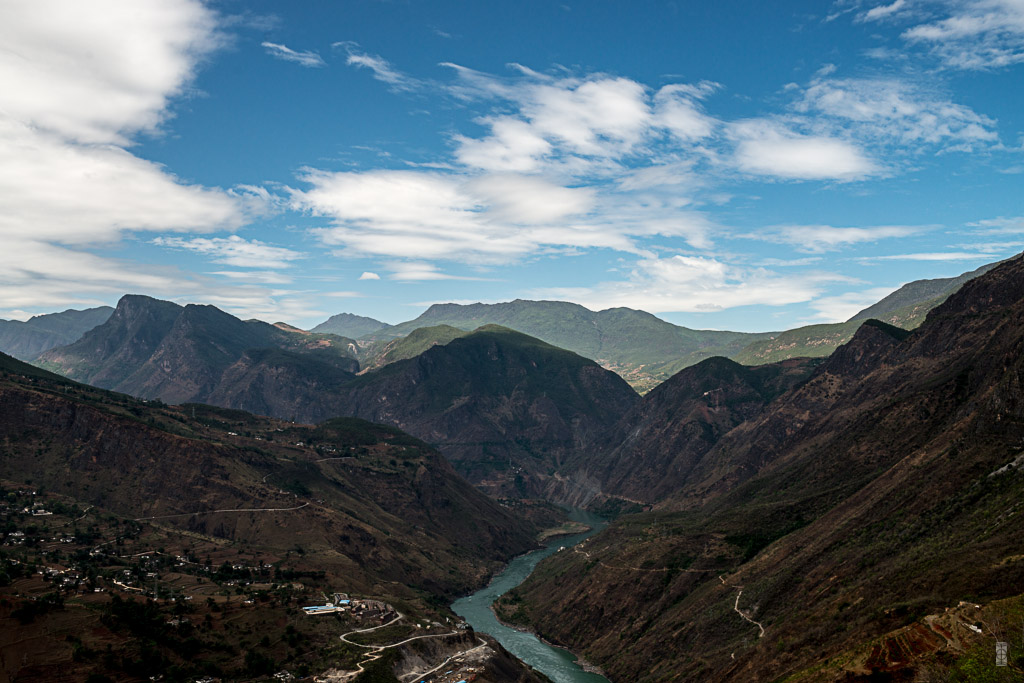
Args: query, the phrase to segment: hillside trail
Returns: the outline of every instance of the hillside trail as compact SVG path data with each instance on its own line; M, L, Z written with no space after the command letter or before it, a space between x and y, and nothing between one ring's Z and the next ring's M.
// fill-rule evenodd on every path
M395 624L405 616L398 612L396 618L384 624L370 628L354 630L341 635L340 639L347 644L371 650L357 665L357 670L353 671L345 680L352 680L365 671L366 666L382 657L384 650L395 648L413 641L430 638L439 638L462 635L460 631L455 631L439 634L431 634L411 637L398 642L386 645L364 644L351 641L348 637L356 634L372 632ZM401 679L414 679L428 675L442 668L457 657L465 655L487 646L486 642L478 638L479 646L458 652L450 656L443 662L434 668L424 672L415 672L403 675Z

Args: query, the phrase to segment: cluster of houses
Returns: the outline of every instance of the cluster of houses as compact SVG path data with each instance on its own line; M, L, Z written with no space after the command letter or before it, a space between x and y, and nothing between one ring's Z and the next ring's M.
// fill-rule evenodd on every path
M334 593L331 599L325 602L325 604L302 607L304 613L311 616L343 612L350 612L358 617L379 617L383 618L390 614L396 613L391 605L380 601L367 599L352 599L345 593Z

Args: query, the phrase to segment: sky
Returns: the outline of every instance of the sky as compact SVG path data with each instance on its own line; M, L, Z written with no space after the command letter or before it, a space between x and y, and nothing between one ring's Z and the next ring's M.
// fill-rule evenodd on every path
M659 2L586 1L314 0L290 3L231 0L8 0L0 9L0 318L17 319L70 308L112 305L126 292L217 306L238 316L309 327L345 311L392 323L414 318L432 303L557 298L598 310L621 306L642 309L685 327L762 331L844 320L912 279L952 276L1024 251L1024 0L895 0Z

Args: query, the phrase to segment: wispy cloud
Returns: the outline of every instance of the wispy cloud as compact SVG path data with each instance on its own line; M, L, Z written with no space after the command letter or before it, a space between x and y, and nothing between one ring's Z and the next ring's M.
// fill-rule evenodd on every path
M327 172L307 170L302 178L311 188L306 190L290 189L293 208L331 219L333 226L315 229L314 234L327 246L344 248L340 252L347 255L456 261L468 263L506 264L553 249L586 249L605 248L639 254L636 238L659 235L682 237L699 249L709 246L710 223L698 213L687 209L685 200L600 192L591 187L568 187L534 176L510 175L471 175L418 171Z
M877 242L881 240L907 237L929 230L929 226L882 226L860 227L837 227L825 225L794 225L767 229L761 232L747 235L749 237L772 242L790 244L801 252L819 253L836 250L849 245Z
M367 69L371 71L375 79L388 84L394 91L411 91L421 86L421 82L414 78L396 69L386 60L378 55L371 54L362 50L358 43L350 41L340 41L332 44L332 48L343 48L347 54L346 63L351 66Z
M324 67L326 63L318 53L310 51L296 51L282 44L267 42L260 43L269 55L282 60L296 63L308 68Z
M969 70L1001 68L1024 62L1024 5L1018 0L947 0L938 3L942 17L910 27L902 35L909 43L925 46L948 67Z
M153 244L164 247L191 251L211 257L215 262L233 266L270 269L288 267L291 261L304 258L304 254L285 248L272 246L256 240L248 241L236 235L225 238L199 238L185 239L177 237L158 237L153 240Z
M444 272L435 265L427 262L405 261L394 261L383 265L390 271L389 279L406 282L450 280L475 281L487 281L493 278L489 278L470 276L460 276Z
M897 0L887 5L878 5L858 15L859 20L868 22L875 21L879 21L891 18L907 8L908 4L907 0Z
M793 109L802 114L814 115L819 125L846 131L849 135L874 146L890 149L897 146L912 152L920 151L926 145L935 150L955 146L959 149L990 146L999 143L995 120L974 111L969 107L951 101L948 96L930 86L896 78L816 78L802 92Z
M781 275L767 269L737 266L716 258L676 255L663 258L650 258L638 260L626 280L605 282L591 288L552 288L537 290L533 295L573 301L594 310L623 306L655 312L714 312L747 305L779 306L809 301L819 295L827 283L849 281L844 277L822 272L791 275Z
M1024 233L1024 216L1018 216L1016 217L1000 217L976 221L968 224L969 227L976 228L978 233L989 234L1017 234Z
M948 262L978 260L985 261L992 261L996 256L990 252L983 253L973 252L923 252L921 253L913 253L859 257L858 262L869 263L887 261L927 261Z

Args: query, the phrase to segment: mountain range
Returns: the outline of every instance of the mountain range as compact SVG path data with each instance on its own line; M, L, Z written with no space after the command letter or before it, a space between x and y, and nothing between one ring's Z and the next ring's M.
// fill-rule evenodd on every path
M387 582L445 597L477 584L501 560L528 547L537 528L492 499L540 498L619 514L609 528L583 545L556 554L496 606L502 617L580 652L618 680L912 680L933 669L955 681L983 641L955 625L967 618L962 601L980 604L970 616L983 638L1012 617L1024 572L1016 516L1024 489L1024 260L1019 257L947 280L913 282L845 323L757 336L687 330L629 308L596 312L560 301L434 306L414 321L394 326L343 314L308 333L286 325L241 320L211 306L181 305L136 295L124 296L110 316L73 343L41 352L34 367L0 356L4 479L37 482L116 513L183 514L183 530L242 543L312 547L315 561L352 572L360 586L379 592ZM287 497L306 499L311 509L282 521L259 515L192 518L190 509L283 508ZM370 331L355 339L326 331Z
M1022 592L1024 531L1014 522L1024 493L1024 358L1024 259L1017 257L962 285L912 333L873 319L801 381L784 380L766 393L756 392L757 382L723 361L683 372L658 395L652 392L635 409L619 447L592 476L599 484L648 494L653 510L623 517L583 547L550 558L500 605L502 616L575 649L621 680L910 680L932 669L948 680L1005 680L958 675L974 665L999 675L988 658L983 666L971 653L993 636L1005 637L1006 603ZM949 620L965 601L993 604L971 613L978 630L958 635L963 616ZM655 471L673 477L673 486L658 490L656 480L645 473L644 460L661 456ZM669 428L655 411L674 388L680 392L667 403L680 409ZM698 381L704 373L718 378L706 383ZM641 674L639 661L652 662Z
M424 344L422 352L357 376L352 341L333 335L293 331L255 321L242 321L211 306L186 306L135 295L122 297L112 317L74 344L44 352L37 364L77 381L168 403L201 402L311 424L338 416L354 416L396 426L440 448L469 480L495 493L537 493L568 456L621 416L638 397L625 381L590 360L506 328L487 326L442 345Z
M67 310L62 312L35 316L26 321L8 320L0 320L0 351L22 360L32 360L41 353L54 347L66 345L78 340L83 334L106 321L114 311L112 307L105 306L82 310Z
M926 314L966 282L992 269L996 264L989 264L957 277L912 281L843 323L812 325L781 332L751 333L692 329L672 324L645 312L621 307L596 312L568 302L519 300L496 304L435 304L415 319L392 326L370 318L341 313L313 328L313 332L326 332L359 339L357 355L364 367L378 367L394 359L410 357L430 344L445 344L457 335L456 330L470 331L490 323L513 329L591 359L620 375L642 394L679 371L712 356L725 356L749 366L801 357L824 357L850 339L864 320L875 318L904 329L917 328ZM403 351L396 351L399 340L411 337L415 331L421 335Z
M927 312L964 283L995 266L990 264L954 278L912 281L844 323L813 325L785 331L753 334L710 330L694 330L674 325L642 311L622 308L596 312L568 302L519 300L500 304L436 304L413 320L392 326L369 317L340 313L310 330L319 339L342 337L348 355L358 360L363 371L417 355L432 345L444 344L483 325L494 324L513 329L582 355L619 374L643 394L678 371L711 356L725 356L750 366L798 357L822 357L850 339L863 320L873 317L908 330L918 326ZM31 362L51 348L71 344L112 315L113 309L102 307L83 311L72 310L35 317L27 321L0 321L0 351ZM293 349L293 343L262 339L251 329L242 346ZM281 331L299 334L304 331L282 323L275 324Z

